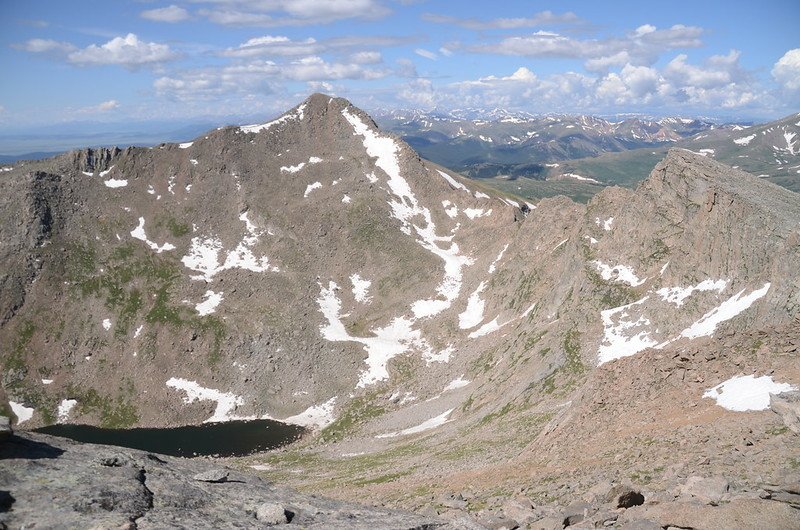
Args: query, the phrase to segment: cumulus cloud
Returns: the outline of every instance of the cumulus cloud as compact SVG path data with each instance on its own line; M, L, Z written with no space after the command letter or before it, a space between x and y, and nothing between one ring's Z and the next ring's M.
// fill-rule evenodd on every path
M382 62L382 53L375 51L361 51L363 52L358 52L350 56L350 61L355 64L378 64Z
M788 51L776 62L771 72L774 79L784 88L791 91L800 90L800 48L796 48Z
M184 8L174 5L170 5L166 7L146 10L140 13L140 16L145 19L158 22L175 23L188 20L190 17L189 12Z
M71 43L45 39L32 39L22 44L12 45L16 48L32 53L47 55L51 57L61 59L73 64L83 66L108 65L119 65L130 69L134 69L144 66L157 64L172 60L178 57L177 53L170 49L169 45L142 41L132 32L124 37L117 37L99 46L94 44L82 49L78 48Z
M472 18L462 18L451 16L428 13L422 14L422 19L429 22L454 25L473 30L510 29L515 29L533 27L547 25L561 25L582 23L582 21L578 16L571 12L567 12L562 14L555 14L550 11L544 11L527 18L501 18L490 20L483 20Z
M79 65L119 65L129 68L135 68L156 63L160 63L177 58L178 54L172 51L167 44L141 41L134 33L130 33L124 37L117 37L99 46L91 45L83 49L77 50L68 54L67 59L72 63Z
M256 2L245 0L202 0L207 4L213 4L211 8L202 9L198 13L214 23L231 26L258 26L265 27L294 26L314 24L324 24L346 19L377 19L389 14L390 10L378 0L263 0Z
M663 52L674 49L702 47L702 28L677 24L667 29L659 29L651 25L641 26L623 36L600 39L580 39L554 32L540 30L529 35L508 37L495 42L491 42L470 47L471 52L530 57L571 58L587 60L587 68L592 71L598 71L613 66L619 66L628 62L635 64L653 64Z
M249 95L275 92L281 83L289 81L314 82L326 82L340 80L370 80L382 78L390 73L384 69L367 68L364 64L341 62L329 62L318 56L308 56L286 62L279 63L269 60L255 60L216 67L180 71L168 76L162 76L154 81L154 88L159 95L182 100L195 100L208 99L222 95Z

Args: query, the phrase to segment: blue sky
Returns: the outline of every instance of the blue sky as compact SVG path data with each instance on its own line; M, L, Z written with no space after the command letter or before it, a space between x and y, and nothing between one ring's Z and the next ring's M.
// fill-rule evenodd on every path
M291 107L312 92L321 91L346 97L362 108L505 108L535 112L683 114L745 119L771 119L797 111L800 106L800 6L798 0L747 2L730 1L610 2L481 2L422 0L298 0L36 1L16 2L1 0L0 5L0 132L28 127L79 122L213 121L222 122L270 116Z

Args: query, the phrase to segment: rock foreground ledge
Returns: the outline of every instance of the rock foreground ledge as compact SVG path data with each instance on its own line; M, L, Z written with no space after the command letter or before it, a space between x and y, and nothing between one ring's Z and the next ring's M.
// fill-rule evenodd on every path
M209 460L175 458L124 448L80 443L58 437L22 432L0 444L0 528L106 528L113 529L216 528L259 528L289 523L300 528L351 529L403 529L452 528L437 518L340 502L279 487L263 479L220 466ZM212 481L208 477L226 477Z

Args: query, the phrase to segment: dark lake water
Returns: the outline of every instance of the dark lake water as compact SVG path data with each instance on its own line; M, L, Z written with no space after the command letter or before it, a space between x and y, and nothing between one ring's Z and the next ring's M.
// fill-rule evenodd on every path
M85 425L58 424L37 429L34 431L87 443L113 445L173 456L187 457L208 455L225 456L243 456L256 452L274 449L297 440L306 430L302 427L269 420L253 420L251 421L236 421L170 428L108 429Z

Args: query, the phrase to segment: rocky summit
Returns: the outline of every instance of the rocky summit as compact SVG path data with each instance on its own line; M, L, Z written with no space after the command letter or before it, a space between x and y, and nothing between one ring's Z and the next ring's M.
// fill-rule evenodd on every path
M800 200L796 193L687 150L672 149L635 190L608 186L584 205L559 196L532 204L492 190L424 159L346 100L317 94L268 123L219 128L188 142L147 148L85 149L42 161L23 162L0 174L0 331L3 401L17 431L61 422L116 428L161 427L266 417L310 428L304 439L275 452L217 461L231 469L227 478L178 489L166 519L140 527L201 526L190 500L195 489L220 491L236 477L237 514L202 512L217 527L254 526L261 503L276 502L266 482L346 500L417 512L406 521L370 512L372 527L555 528L797 528L800 524L800 425L797 393L800 386ZM86 495L51 516L77 525L139 523L160 497L141 477L166 472L146 454L123 453L118 467L96 464L109 448L69 444L39 462L32 447L62 447L63 440L20 433L2 446L0 472L9 501L2 520L11 527L46 523L29 504L45 487L25 468L74 466L86 486L104 481L102 474L124 473L131 502L113 494ZM182 477L203 472L199 463L163 460Z

